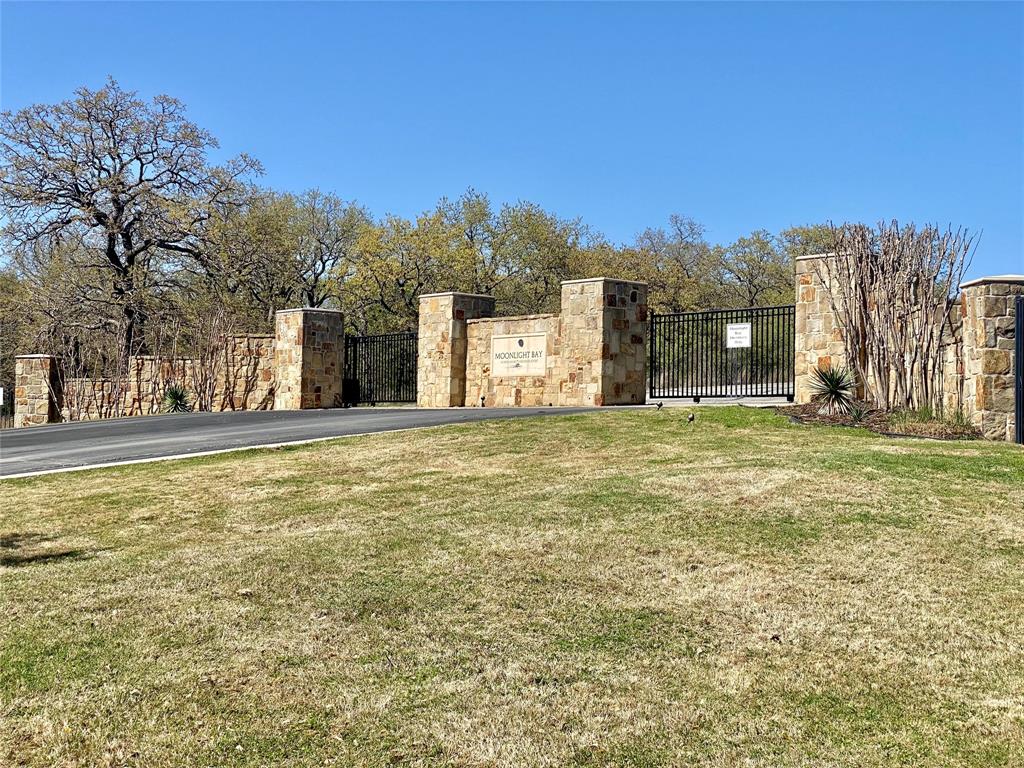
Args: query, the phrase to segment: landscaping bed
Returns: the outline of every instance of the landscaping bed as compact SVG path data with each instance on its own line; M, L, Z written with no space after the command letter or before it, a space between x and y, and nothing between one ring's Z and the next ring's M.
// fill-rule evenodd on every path
M901 437L909 436L948 440L967 440L978 439L983 436L976 427L962 420L937 418L931 414L902 411L886 411L871 408L865 404L860 404L854 415L822 413L818 403L777 407L777 412L800 423L864 428L881 435Z

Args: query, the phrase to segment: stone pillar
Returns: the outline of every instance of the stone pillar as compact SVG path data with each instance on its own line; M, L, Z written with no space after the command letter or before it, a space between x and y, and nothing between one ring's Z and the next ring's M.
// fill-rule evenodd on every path
M646 283L604 278L581 279L561 283L561 348L565 369L559 397L560 405L588 405L643 404L646 399L646 391L648 288Z
M276 377L276 388L274 398L274 410L290 410L337 407L342 406L342 384L345 348L344 340L343 313L336 310L308 308L281 310L275 316L276 330L274 348L274 365Z
M493 316L495 300L492 296L454 292L420 295L419 302L417 401L419 407L448 407L465 406L467 341L466 320Z
M795 402L800 403L810 402L812 393L810 386L812 371L816 368L829 366L842 367L847 365L842 331L836 319L830 300L827 280L831 280L827 269L829 257L826 253L799 257L795 260L796 299L795 312Z
M59 380L57 374L56 358L49 355L27 355L16 357L14 401L14 428L42 425L60 421L61 401Z
M964 411L987 438L997 440L1013 440L1015 427L1014 383L1015 327L1015 296L1024 294L1024 275L1008 275L976 279L961 285L961 299L964 382Z

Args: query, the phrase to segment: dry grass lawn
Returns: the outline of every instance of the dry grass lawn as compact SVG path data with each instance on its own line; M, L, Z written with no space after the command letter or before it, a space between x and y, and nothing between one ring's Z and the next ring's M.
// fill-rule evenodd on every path
M614 411L361 437L294 449L261 451L0 483L0 764L37 766L604 765L826 765L875 766L1024 765L1024 451L1009 445L888 439L857 430L794 425L767 411L704 409L690 426L683 411Z

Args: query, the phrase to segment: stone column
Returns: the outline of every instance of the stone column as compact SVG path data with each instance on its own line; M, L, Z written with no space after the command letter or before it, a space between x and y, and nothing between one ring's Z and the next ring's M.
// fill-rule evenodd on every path
M647 354L646 345L648 308L646 283L604 278L566 281L561 284L561 345L565 377L560 384L559 405L588 405L643 404L646 399L646 376Z
M602 405L642 404L646 402L647 376L648 285L642 282L604 279L601 291L604 296L602 362Z
M812 370L829 366L841 367L846 366L845 348L842 333L831 305L827 281L831 279L827 270L829 254L815 254L796 258L795 264L796 295L795 316L795 402L800 403L810 402L812 393L810 386Z
M276 383L274 410L291 410L338 407L342 405L342 384L345 348L344 340L343 313L336 310L305 308L278 311L275 316L276 330L274 348L274 364Z
M961 285L961 299L964 384L964 411L988 439L1013 441L1015 426L1014 383L1015 361L1015 296L1024 294L1024 275L1007 275L975 279Z
M466 320L493 316L495 300L492 296L455 292L420 295L419 302L417 396L417 407L448 407L465 406L467 341Z
M27 355L16 357L14 404L14 428L42 425L60 421L61 400L59 380L57 374L56 359L49 355Z

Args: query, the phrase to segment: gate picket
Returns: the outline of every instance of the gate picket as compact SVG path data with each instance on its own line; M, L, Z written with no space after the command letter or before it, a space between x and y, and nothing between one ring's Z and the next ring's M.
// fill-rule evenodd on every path
M701 311L650 316L649 385L651 397L686 397L698 400L702 397L786 397L792 400L794 395L795 325L795 305ZM727 348L728 326L735 323L748 323L750 327L750 347Z
M362 336L345 336L346 349L344 383L344 400L346 404L415 402L417 383L418 337L415 332Z

